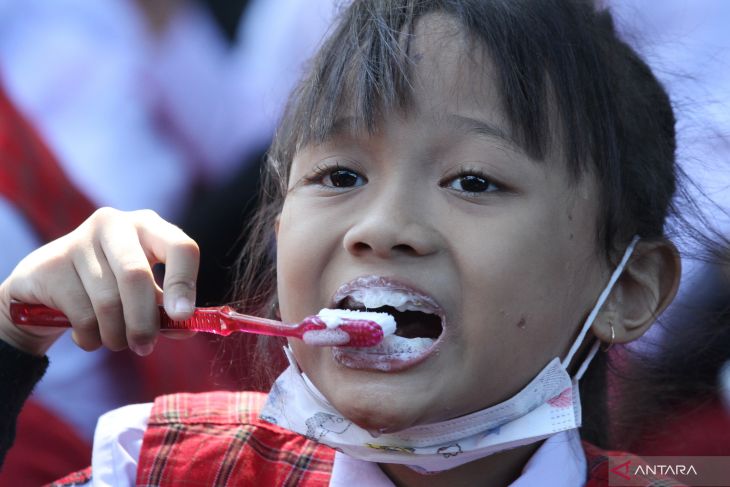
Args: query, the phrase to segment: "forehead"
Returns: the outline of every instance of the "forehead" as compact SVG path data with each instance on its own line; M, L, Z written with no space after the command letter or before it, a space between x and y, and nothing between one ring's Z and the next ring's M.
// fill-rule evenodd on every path
M408 48L412 63L412 86L417 107L448 108L457 108L461 111L478 110L492 113L503 120L501 99L497 87L497 78L494 66L485 46L474 38L466 33L466 27L457 22L453 17L445 14L429 14L417 19Z
M357 109L358 97L351 94L342 100L333 123L325 135L323 140L330 140L340 135L352 135L361 136L380 131L383 119L395 114L402 119L420 119L448 128L498 139L516 151L525 153L514 135L509 121L504 111L495 68L486 48L482 43L466 33L466 27L448 14L432 13L419 17L411 32L401 32L399 42L407 57L407 91L398 95L408 99L407 103L391 104L379 99L380 109L372 127L360 116L363 112Z

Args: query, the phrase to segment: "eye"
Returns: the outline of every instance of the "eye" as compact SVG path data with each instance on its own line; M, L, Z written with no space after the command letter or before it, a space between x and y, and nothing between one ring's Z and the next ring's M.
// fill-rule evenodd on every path
M364 182L364 178L355 172L348 169L334 169L323 175L322 182L325 185L340 188L347 188L361 186Z
M311 175L305 178L305 182L331 189L345 189L358 187L363 185L367 182L366 178L356 171L336 164L323 164L323 165L315 167Z
M458 175L447 180L442 183L442 186L447 188L466 193L483 193L499 191L500 187L488 178L477 173L467 172Z

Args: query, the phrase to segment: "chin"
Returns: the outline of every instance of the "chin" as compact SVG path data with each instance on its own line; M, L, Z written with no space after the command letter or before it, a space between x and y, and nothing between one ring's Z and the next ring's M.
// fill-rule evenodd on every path
M362 428L373 431L392 432L403 430L423 421L426 411L434 409L424 406L433 402L433 398L424 396L424 388L416 386L412 380L383 373L355 372L347 370L344 374L335 374L324 377L322 381L314 381L318 388L335 408L345 417Z
M329 400L337 410L345 417L363 429L380 432L394 432L406 429L414 425L414 418L418 416L418 412L411 409L412 404L395 404L386 397L354 397L350 394L349 397L334 397Z
M333 360L331 350L326 349L314 351L299 344L292 344L301 369L338 412L362 428L373 431L392 432L403 430L415 425L439 420L433 416L437 411L444 412L444 406L439 399L448 396L442 392L441 381L434 381L440 367L430 359L417 366L398 372L387 372L349 368Z

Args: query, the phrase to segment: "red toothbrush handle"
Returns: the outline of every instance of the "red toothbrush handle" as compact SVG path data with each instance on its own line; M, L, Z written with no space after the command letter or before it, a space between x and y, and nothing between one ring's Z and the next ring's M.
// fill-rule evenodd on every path
M43 305L23 303L16 301L11 301L10 306L10 313L12 321L17 325L32 325L67 328L72 326L66 316L60 311Z
M245 331L262 334L281 336L289 336L301 338L302 333L310 329L320 329L326 326L322 323L312 323L308 321L299 326L284 325L280 322L273 320L238 314L228 307L196 308L194 315L190 319L177 321L170 318L164 310L163 305L159 305L161 329L206 331L222 335L228 335L234 331ZM10 304L10 310L11 318L14 324L64 328L70 328L71 324L66 315L59 310L38 304L30 304L13 300Z
M163 306L159 305L161 329L189 329L212 332L223 335L227 335L234 331L239 331L243 330L254 333L281 336L289 336L301 338L302 333L308 330L325 328L325 324L311 318L298 326L285 325L279 321L238 314L228 307L196 308L194 315L186 320L176 321L170 318L164 310ZM11 300L10 307L11 320L17 325L27 325L66 328L70 328L71 324L65 314L58 310L39 304L30 304ZM227 323L221 326L222 321Z
M11 318L14 324L64 328L70 328L71 324L66 315L59 310L38 304L30 304L13 300L10 304L10 312ZM170 326L174 321L170 319L164 310L163 306L159 304L161 322L161 329L172 328L180 328L175 326Z
M310 316L297 325L287 325L277 321L237 313L229 307L196 308L194 313L189 319L176 321L170 318L166 313L163 306L159 304L160 322L160 330L196 330L226 336L233 332L240 331L259 334L299 338L303 340L305 331L325 331L326 325L319 316ZM42 305L11 301L10 306L11 320L17 325L27 325L66 328L72 327L69 320L61 311ZM367 347L376 345L383 340L383 331L379 324L370 321L346 319L339 328L349 336L349 342L329 342L332 338L319 339L317 344L323 346L331 346L347 344L348 346Z

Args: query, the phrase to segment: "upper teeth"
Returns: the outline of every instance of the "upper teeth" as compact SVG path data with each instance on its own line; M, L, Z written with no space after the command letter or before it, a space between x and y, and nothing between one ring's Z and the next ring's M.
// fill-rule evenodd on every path
M354 320L368 320L376 323L382 328L384 336L392 335L395 331L397 325L393 316L387 313L375 312L362 312L354 310L330 309L325 308L319 311L318 315L329 329L333 329L337 328L343 324L345 319Z
M386 306L392 307L399 311L417 311L427 313L434 313L435 311L433 306L407 291L384 288L359 288L348 293L349 303L355 306L361 306L367 309L374 309Z

